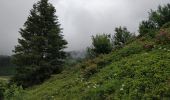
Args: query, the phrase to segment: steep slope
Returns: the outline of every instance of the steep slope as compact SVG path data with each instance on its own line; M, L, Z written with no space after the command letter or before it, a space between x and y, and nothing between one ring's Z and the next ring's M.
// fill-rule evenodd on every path
M59 99L68 100L83 100L81 99L89 100L89 99L93 100L116 99L130 100L151 99L163 99L167 100L170 99L170 44L157 44L155 39L149 39L145 37L141 37L132 42L128 44L122 49L116 50L111 53L107 55L102 55L99 57L92 60L89 60L75 66L72 66L71 68L64 71L60 74L52 76L53 77L41 85L35 86L26 90L28 93L24 96L29 100L61 100Z

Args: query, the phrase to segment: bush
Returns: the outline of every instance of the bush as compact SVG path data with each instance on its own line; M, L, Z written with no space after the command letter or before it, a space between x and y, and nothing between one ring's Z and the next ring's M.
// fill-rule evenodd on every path
M84 78L88 78L92 75L97 72L97 65L96 64L92 64L86 68L83 72L83 76Z
M110 95L114 94L117 88L118 83L119 85L118 81L113 80L115 81L110 81L108 82L107 80L106 84L102 85L103 86L98 87L98 85L93 85L92 88L93 89L91 89L86 93L85 94L82 98L82 100L114 100L114 95L113 97Z
M157 10L153 11L155 10L152 10L150 11L148 20L144 21L141 22L139 26L139 31L140 35L138 36L143 36L147 35L152 37L155 36L152 31L160 29L161 27L165 28L163 27L167 27L170 25L166 22L170 22L170 4L168 4L164 6L159 6ZM165 24L166 23L168 24Z
M168 22L164 24L161 28L162 29L166 28L170 28L170 22Z
M95 36L92 36L92 46L88 48L87 47L87 52L88 56L93 57L98 56L100 54L107 54L111 52L112 51L112 47L111 36L106 34L99 35L99 34Z
M4 82L0 81L0 100L2 100L4 97L4 93L6 88L6 84Z
M126 43L134 37L134 35L129 32L126 27L121 28L123 27L118 27L120 28L115 28L115 32L116 32L113 38L114 46L117 48L123 47Z
M140 32L139 36L146 36L147 35L153 37L152 30L155 30L156 29L155 24L151 21L142 21L139 26L139 34Z
M19 87L15 84L9 84L5 82L1 81L0 82L0 100L4 100L2 99L7 100L26 100L26 98L24 98L25 92L22 88L23 87Z
M25 92L22 87L19 87L15 84L11 84L13 85L9 85L6 89L4 93L4 98L7 100L26 100L26 98L24 98L24 97Z
M121 81L122 85L118 91L116 96L118 96L118 98L122 98L124 100L164 100L163 98L168 94L169 90L169 67L170 66L169 61L163 60L161 60L163 55L164 55L163 58L170 58L165 54L167 53L161 54L158 53L157 55L153 54L154 55L148 55L144 54L140 56L142 57L136 56L137 57L133 56L135 58L132 60L136 60L136 62L126 59L120 62L123 65L119 66L120 70L118 71L117 72L117 79Z
M118 55L122 57L126 57L132 54L136 54L142 51L143 49L141 44L135 43L133 44L132 44L126 47L118 52Z
M170 33L165 30L161 29L159 33L159 35L158 33L156 37L157 43L162 44L169 44L170 42Z
M94 59L94 63L97 64L98 68L101 68L105 66L111 62L111 57L110 59L109 55L100 55L100 56Z
M152 42L145 42L143 46L144 50L149 51L153 49L154 47L154 43Z
M160 6L159 6L157 10L153 11L152 9L151 12L149 14L149 20L154 22L157 27L160 28L161 27L166 23L170 21L170 4L166 4L168 5Z

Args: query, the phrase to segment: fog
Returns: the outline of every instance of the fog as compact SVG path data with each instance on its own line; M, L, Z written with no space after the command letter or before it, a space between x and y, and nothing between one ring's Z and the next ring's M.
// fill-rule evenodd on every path
M147 18L149 10L152 9L156 9L158 5L162 5L167 4L169 0L50 0L50 1L56 8L56 14L59 18L59 23L60 21L61 26L64 30L63 31L64 38L69 42L68 46L67 51L79 50L83 50L88 46L91 44L91 36L100 33L105 33L114 34L114 28L120 26L125 26L132 32L133 32L137 33L138 29L139 22ZM11 55L15 45L17 44L17 38L21 37L20 36L18 32L20 27L21 29L23 25L27 18L29 14L29 10L32 9L32 5L39 0L0 0L0 54L4 54Z

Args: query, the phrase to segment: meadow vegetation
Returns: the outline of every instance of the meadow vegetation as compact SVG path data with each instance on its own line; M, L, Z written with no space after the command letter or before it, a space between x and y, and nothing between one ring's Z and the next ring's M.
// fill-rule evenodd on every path
M111 39L111 36L107 34L97 35L92 37L92 46L88 48L87 53L88 54L86 58L79 60L69 58L65 59L65 63L61 64L63 69L60 73L51 74L53 73L47 74L52 77L46 78L42 81L37 84L29 84L23 89L21 84L17 84L14 82L3 80L1 80L0 85L0 99L9 100L75 100L169 100L170 98L170 35L170 4L166 4L168 5L158 7L158 10L151 10L149 15L148 20L142 21L139 26L139 36L136 36L131 33L124 27L119 27L115 29L116 34ZM33 70L35 72L33 74L26 73L26 75L22 73L24 80L19 77L21 81L25 84L30 78L31 75L31 82L35 74L37 75L38 79L42 72L39 71L43 70L45 72L43 68L45 68L40 66L29 70ZM42 69L37 72L37 68ZM22 69L27 71L25 68ZM48 63L47 65L51 67Z

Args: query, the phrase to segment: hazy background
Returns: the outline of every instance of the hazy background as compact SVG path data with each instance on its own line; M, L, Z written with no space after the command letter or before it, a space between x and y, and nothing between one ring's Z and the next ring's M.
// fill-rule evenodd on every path
M149 10L152 9L156 9L158 5L168 4L169 0L50 0L51 3L55 6L57 11L56 13L62 26L60 27L64 28L63 33L65 37L69 44L67 50L69 51L76 50L82 50L89 46L91 42L91 37L93 34L102 33L107 33L114 34L114 28L118 26L126 26L131 32L135 32L137 33L139 22L147 18ZM0 0L0 55L5 54L9 55L12 54L12 51L17 43L17 38L21 37L20 36L18 32L20 27L21 29L23 25L27 18L29 14L29 10L32 9L32 5L39 0Z

